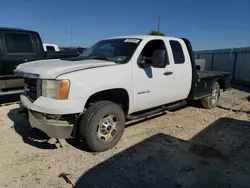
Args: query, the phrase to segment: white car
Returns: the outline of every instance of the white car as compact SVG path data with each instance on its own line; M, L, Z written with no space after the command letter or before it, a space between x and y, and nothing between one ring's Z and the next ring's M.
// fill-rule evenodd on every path
M55 52L60 51L59 47L55 44L53 44L43 43L43 45L44 51L49 52Z
M89 151L104 151L109 149L116 145L122 136L124 131L126 121L140 118L185 105L185 99L200 100L205 108L214 108L218 103L221 89L227 90L230 86L231 75L227 73L206 72L196 71L196 67L190 42L186 39L167 37L144 35L146 36L127 36L111 38L100 41L85 51L78 57L59 60L44 60L31 62L20 65L15 69L15 74L24 77L27 91L20 96L22 104L28 108L29 112L29 120L32 127L35 127L43 131L49 136L55 138L68 138L73 137L82 141Z

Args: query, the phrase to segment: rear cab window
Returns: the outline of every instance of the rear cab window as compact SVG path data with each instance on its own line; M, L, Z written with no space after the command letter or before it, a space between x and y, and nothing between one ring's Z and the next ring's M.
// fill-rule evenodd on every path
M6 48L6 52L9 54L16 53L35 53L32 40L30 34L26 33L7 32L6 32L3 33L4 43Z
M181 45L180 42L174 40L170 40L169 42L172 50L174 61L175 64L183 64L185 62L185 58L183 50Z
M47 53L48 52L55 52L56 51L54 47L55 46L46 46Z

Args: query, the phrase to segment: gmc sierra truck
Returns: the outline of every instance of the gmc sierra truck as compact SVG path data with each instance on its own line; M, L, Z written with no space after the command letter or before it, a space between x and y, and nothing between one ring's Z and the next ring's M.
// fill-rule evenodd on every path
M205 72L197 71L191 45L187 39L145 35L147 36L128 36L105 39L97 43L82 53L79 57L56 60L44 60L31 62L20 65L15 69L15 74L24 78L26 86L26 91L20 97L23 105L27 107L29 114L29 120L32 127L35 127L45 132L49 137L56 138L68 138L72 137L80 140L89 151L94 151L98 152L107 150L116 145L122 136L124 131L126 121L141 118L186 105L186 100L200 100L204 108L213 108L217 106L219 100L221 88L224 91L230 88L231 76L229 73L217 72Z
M72 50L68 50L52 52L50 51L45 51L39 33L33 31L21 29L9 28L4 27L0 27L0 96L10 94L19 93L23 91L23 79L13 74L13 72L17 65L30 61L45 59L52 59L69 57L80 56L78 49Z

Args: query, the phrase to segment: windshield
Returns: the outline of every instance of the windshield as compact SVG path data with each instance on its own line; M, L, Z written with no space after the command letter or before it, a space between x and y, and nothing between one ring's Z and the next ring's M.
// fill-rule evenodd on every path
M97 43L83 52L79 57L79 59L98 59L102 60L111 61L118 63L125 63L129 61L135 51L141 40L129 38L130 39L123 38L121 39L113 39L103 40Z

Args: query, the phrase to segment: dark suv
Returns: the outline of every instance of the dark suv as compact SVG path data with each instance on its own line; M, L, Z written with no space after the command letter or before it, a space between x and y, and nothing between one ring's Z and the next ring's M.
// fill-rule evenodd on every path
M78 49L74 50L65 50L57 52L45 52L43 48L42 42L40 36L38 32L26 30L21 29L7 28L0 27L0 96L8 94L15 92L20 92L23 88L23 79L18 77L13 74L13 70L15 69L17 65L30 61L38 60L43 59L50 59L72 57L77 56L82 52Z

